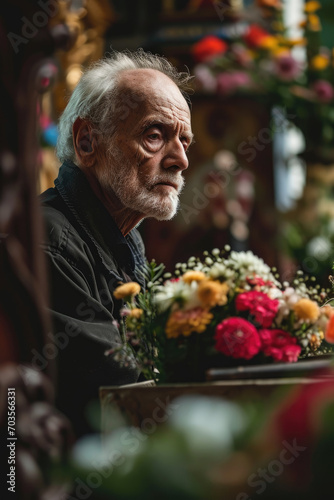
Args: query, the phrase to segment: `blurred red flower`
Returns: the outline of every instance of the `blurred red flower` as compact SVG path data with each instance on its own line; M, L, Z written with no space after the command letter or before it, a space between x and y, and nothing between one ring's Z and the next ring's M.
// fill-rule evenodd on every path
M249 28L247 32L244 36L245 41L249 47L254 48L259 47L264 40L266 38L270 36L270 34L259 26L254 24L249 26Z
M197 62L202 62L206 61L219 54L224 54L227 50L228 46L226 42L217 37L213 36L207 36L202 39L193 46L192 51L194 57Z

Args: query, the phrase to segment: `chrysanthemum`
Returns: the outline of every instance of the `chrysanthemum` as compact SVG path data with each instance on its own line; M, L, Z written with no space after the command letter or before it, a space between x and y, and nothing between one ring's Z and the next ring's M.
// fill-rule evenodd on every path
M220 305L224 305L227 301L227 293L229 288L226 283L220 283L219 281L205 280L200 282L197 291L198 297L203 307L211 308Z
M293 309L297 317L302 320L308 320L312 322L315 322L318 318L320 314L319 306L318 306L316 302L312 301L311 299L303 298L302 297L293 307Z
M169 338L176 338L181 335L185 336L189 336L193 332L202 333L210 322L214 316L207 310L198 307L190 310L178 310L173 312L170 316L167 322L166 327L166 336Z
M197 282L203 281L206 277L204 273L200 271L187 271L182 277L183 281L186 283L190 283L194 281Z
M122 299L135 296L136 295L140 292L140 286L138 283L134 282L130 282L123 284L116 288L113 294L116 299Z

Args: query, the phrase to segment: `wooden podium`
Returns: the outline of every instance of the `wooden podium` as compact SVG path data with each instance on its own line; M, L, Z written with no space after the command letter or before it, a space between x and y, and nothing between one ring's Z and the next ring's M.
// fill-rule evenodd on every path
M120 386L108 386L100 388L101 416L102 420L101 424L103 433L108 433L113 430L115 421L122 421L126 425L137 427L145 432L150 433L149 429L154 429L159 425L167 421L170 414L176 406L175 400L182 396L192 396L197 395L222 398L234 401L256 403L264 400L269 404L291 390L297 385L304 384L317 384L334 377L334 373L327 369L331 366L331 358L326 356L319 359L306 360L293 364L277 364L210 370L206 374L211 380L204 383L157 385L152 381L147 381L135 384Z

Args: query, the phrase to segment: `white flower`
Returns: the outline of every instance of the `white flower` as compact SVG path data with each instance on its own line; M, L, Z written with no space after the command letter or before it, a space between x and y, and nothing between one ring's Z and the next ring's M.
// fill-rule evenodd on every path
M186 283L181 279L177 281L167 281L164 285L156 286L156 293L154 297L154 301L156 304L160 312L166 311L170 306L177 301L181 301L185 304L184 309L195 307L200 304L196 293L197 287L197 283L193 281L190 285Z
M272 273L270 267L264 263L263 259L256 256L250 251L244 252L240 252L232 251L229 258L225 262L227 266L237 271L242 281L245 281L247 277L255 273L259 277L260 277L266 281L270 281L279 287L279 282L275 278Z
M328 238L317 236L310 240L306 247L307 253L312 256L319 260L324 261L328 259L332 252L332 248L331 243Z
M227 269L225 264L223 263L216 263L218 262L214 263L210 270L208 272L209 277L213 279L224 278Z

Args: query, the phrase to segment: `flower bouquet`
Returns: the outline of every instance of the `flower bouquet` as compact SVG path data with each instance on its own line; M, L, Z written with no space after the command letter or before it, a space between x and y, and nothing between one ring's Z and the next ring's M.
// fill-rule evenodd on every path
M236 363L241 364L271 362L295 362L300 358L331 351L329 343L334 341L334 310L328 303L320 306L328 297L327 292L307 279L300 270L292 285L286 282L280 283L275 269L270 269L263 261L251 252L230 252L227 246L222 252L218 248L204 254L203 259L191 257L187 263L177 264L174 276L169 273L164 274L164 267L153 262L146 269L147 288L143 293L137 283L122 284L114 292L116 299L125 299L120 326L124 343L122 348L106 352L124 364L130 363L134 351L144 375L159 382L205 381L205 371L211 367L227 367Z
M193 56L197 64L194 69L197 86L205 92L225 96L241 93L255 98L269 108L278 107L285 112L284 126L293 122L302 132L306 141L306 156L326 161L333 161L334 118L332 106L334 98L334 69L332 49L321 45L321 24L317 12L322 6L318 1L306 1L304 8L304 19L299 27L302 32L301 37L291 37L283 21L283 4L279 1L257 0L257 4L259 8L257 17L250 22L241 23L240 28L221 36L211 35L200 40L192 47ZM247 11L240 13L240 18L247 20Z

